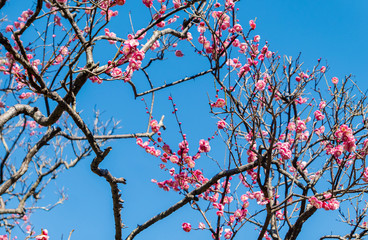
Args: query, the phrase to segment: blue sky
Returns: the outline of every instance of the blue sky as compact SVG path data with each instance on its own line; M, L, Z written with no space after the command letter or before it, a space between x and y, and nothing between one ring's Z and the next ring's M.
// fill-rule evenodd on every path
M302 52L301 60L306 68L311 68L321 57L323 63L329 63L329 77L336 76L341 78L352 73L354 79L363 90L367 90L368 48L366 43L368 39L368 2L364 0L345 1L333 0L320 1L314 0L295 1L287 0L252 1L242 0L236 5L240 10L237 17L245 27L249 20L257 18L256 34L261 35L261 41L269 41L271 51L277 51L280 55L295 56ZM38 212L32 215L31 219L37 231L42 227L47 228L52 239L67 239L70 231L75 229L71 239L113 239L114 233L112 206L110 190L106 181L92 173L89 166L92 159L88 157L72 170L63 172L53 184L43 194L46 202L56 198L55 193L58 189L64 189L68 195L68 201L49 212ZM162 191L150 182L151 178L164 179L158 167L158 160L149 156L131 140L118 140L111 143L113 150L102 165L112 171L115 176L127 178L128 185L121 185L122 197L125 201L122 212L123 222L130 228L122 230L125 234L154 215L175 203L181 198L175 193ZM165 120L168 127L166 137L174 142L180 139L177 127L171 114L172 109L167 98L171 93L178 106L180 119L191 143L196 144L199 139L211 136L215 130L215 121L209 114L207 91L212 94L210 79L201 78L194 81L175 86L157 93L154 115L158 119L163 114L167 116ZM84 110L83 115L92 119L92 110L94 106L103 111L106 119L113 117L118 120L122 120L120 133L129 133L136 131L145 131L147 119L143 103L138 99L134 101L130 88L120 82L113 82L100 85L89 83L79 97L79 105ZM208 232L192 232L188 234L181 230L181 223L186 220L196 227L199 221L197 213L190 212L190 207L185 207L140 235L135 239L173 239L189 239L210 239ZM194 72L201 69L201 65L191 61L189 50L184 50L185 57L161 65L157 64L156 71L152 73L154 77L174 80L184 76L177 73L186 68ZM305 227L303 235L314 239L320 236L316 226L321 225L329 229L329 224L324 225L324 214L318 214ZM128 0L124 8L131 11L133 18L140 19L141 15L149 13L138 1ZM14 1L10 1L8 6L3 12L9 15L16 10ZM106 58L101 51L101 59ZM212 127L208 122L214 122ZM217 154L223 153L219 149Z

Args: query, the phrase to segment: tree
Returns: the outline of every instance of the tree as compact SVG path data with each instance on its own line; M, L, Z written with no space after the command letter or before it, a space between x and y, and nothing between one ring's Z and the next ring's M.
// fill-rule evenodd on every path
M341 79L326 76L327 68L318 60L314 68L303 69L298 57L294 60L290 57L280 57L255 33L256 18L242 25L237 20L236 1L229 0L220 2L198 0L188 1L142 1L150 13L147 26L134 32L135 22L131 21L130 34L121 34L121 29L113 24L124 10L125 1L69 1L63 0L49 1L37 0L32 9L26 9L18 19L5 27L5 32L0 34L3 55L0 68L3 73L0 122L3 153L1 157L0 181L1 225L8 233L1 238L10 238L14 227L20 219L28 223L28 216L37 209L49 210L66 199L62 192L59 200L47 207L38 204L43 190L61 171L74 167L82 160L92 156L90 167L93 173L107 181L111 191L115 234L115 239L132 239L140 233L185 206L190 206L202 219L196 230L205 230L215 239L234 239L247 229L256 227L257 239L297 239L304 225L320 211L336 211L350 228L345 234L330 235L328 230L322 239L359 239L367 234L365 194L368 180L368 169L365 162L368 143L366 136L367 121L366 94L348 77ZM158 188L177 192L182 196L181 200L134 228L125 230L125 217L121 212L124 202L119 184L126 184L126 179L100 167L111 151L110 141L129 137L160 163L164 180L152 180ZM155 94L159 95L161 90L201 77L212 79L213 89L209 89L209 114L217 119L217 128L212 136L201 139L198 145L189 151L189 140L183 128L174 97L169 97L181 138L179 142L171 141L169 134L171 129L161 132L165 127L164 117L154 118ZM148 122L147 131L119 134L119 121L104 121L97 109L93 121L89 121L78 104L78 97L90 82L109 85L109 81L117 81L130 88L135 98L141 98L147 104ZM155 67L174 52L177 58L186 57L190 50L198 56L191 58L207 68L188 76L189 69L183 69L184 77L171 82L155 79ZM183 220L182 229L188 233L195 227ZM48 230L44 230L35 239L48 239ZM34 237L35 232L29 227L25 229L27 238ZM225 153L215 152L220 141L225 147Z

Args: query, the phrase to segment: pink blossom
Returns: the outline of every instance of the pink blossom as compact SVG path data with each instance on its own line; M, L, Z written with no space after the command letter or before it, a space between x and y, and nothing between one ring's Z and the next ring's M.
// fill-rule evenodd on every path
M5 104L4 103L0 101L0 108L4 108L5 106Z
M182 57L185 55L181 52L183 51L177 50L176 49L175 54L177 57Z
M66 0L55 0L59 3L66 3L68 1Z
M160 21L160 22L156 24L156 26L161 28L165 27L166 23L165 25L165 21Z
M273 54L273 52L271 51L267 51L266 55L265 53L266 58L271 58Z
M67 47L65 46L61 46L60 49L60 53L64 56L68 55L69 53L69 51Z
M276 218L280 220L284 220L284 215L282 211L281 210L277 210L279 211L276 211Z
M239 69L238 76L241 77L250 71L250 66L249 64L245 64L244 66Z
M159 131L160 127L157 121L158 120L151 120L150 123L151 130L155 133L157 133Z
M218 130L219 129L224 129L226 126L226 122L223 120L219 120L217 123Z
M173 0L174 8L176 9L180 7L181 5L181 1L179 0Z
M185 232L190 232L191 230L191 224L189 223L184 223L183 222L182 227Z
M259 42L260 40L260 35L256 35L255 37L254 35L253 42Z
M155 41L153 45L152 45L150 49L152 50L156 50L155 49L160 47L160 45L159 41Z
M198 228L202 230L204 230L206 227L204 223L200 222Z
M179 162L179 158L175 155L173 155L170 157L170 161L175 164L177 164Z
M332 149L331 152L334 156L336 158L337 158L342 155L343 151L343 147L342 145L338 145Z
M141 40L146 36L146 32L144 33L139 37L138 36L137 40ZM137 36L141 34L141 31L142 33L144 29L139 29L141 30L138 30L135 36Z
M321 101L319 104L319 108L320 110L325 108L326 106L326 102L325 101Z
M239 24L235 24L234 27L233 27L236 32L241 32L243 29L241 25Z
M199 146L200 144L198 151L201 152L208 152L212 149L211 148L209 144L209 141L207 141L203 139L202 138L199 142Z
M65 58L61 55L60 55L56 56L56 58L54 60L53 65L57 65L61 63L62 63L62 62L64 59Z
M93 76L89 78L93 83L96 83L101 84L102 82L103 81L96 76Z
M221 98L218 98L216 102L217 103L211 104L212 107L221 108L225 106L226 104L225 100Z
M332 199L328 201L329 209L332 210L337 210L339 208L339 204L340 204L336 199Z
M9 32L13 31L14 27L13 25L9 25L5 28L5 32Z
M207 29L204 22L200 22L200 23L197 28L197 31L200 33L204 33L206 30Z
M140 70L141 64L143 62L139 61L135 60L137 59L131 58L129 60L129 68L134 71L138 70L139 68Z
M308 200L310 204L318 209L322 208L323 203L321 203L323 202L319 200L314 196L310 198L308 199L310 200Z
M308 98L304 98L300 97L294 101L297 102L299 104L303 104L307 102Z
M165 143L162 147L162 149L163 149L165 153L170 154L171 152L170 146L166 144Z
M8 240L8 236L6 235L0 235L0 240Z
M253 28L253 31L256 27L256 24L254 20L251 20L250 19L249 24L252 30Z
M21 99L26 99L32 96L33 94L34 96L34 93L28 92L27 93L23 93L18 97Z
M147 6L145 7L151 8L153 4L153 0L143 0L143 4Z
M306 130L306 126L305 122L301 120L297 120L296 132L299 133L300 133Z
M112 38L116 37L116 34L112 32L110 32L108 28L105 28L105 35ZM112 40L108 40L108 42L111 44L113 44L117 41Z
M288 126L287 127L288 130L291 131L295 131L296 130L296 126L294 122L289 122Z
M122 71L120 68L113 68L111 72L111 76L114 78L118 78L122 77L123 72Z
M324 67L323 65L320 70L320 72L325 73L326 69L325 65Z
M224 239L225 238L226 239L230 239L231 238L233 233L232 233L231 229L225 229Z
M119 5L124 5L126 0L116 0L116 4Z
M134 52L132 57L137 61L142 61L144 59L145 55L146 54L142 51L136 51Z
M258 80L256 84L255 85L257 90L259 91L263 91L265 89L266 85L265 81L263 80Z
M338 82L338 78L337 77L333 77L331 81L332 81L332 83L336 85Z
M319 127L321 128L317 128L314 130L317 135L321 135L323 132L324 134L325 128L324 126Z
M324 119L326 117L318 110L314 112L314 115L317 121L320 121Z
M36 235L36 240L48 240L49 239L48 232L45 228L43 231L42 229L42 234L37 236Z
M172 24L172 23L176 22L179 17L180 16L175 15L175 16L169 19L168 18L168 22L167 20L168 24Z

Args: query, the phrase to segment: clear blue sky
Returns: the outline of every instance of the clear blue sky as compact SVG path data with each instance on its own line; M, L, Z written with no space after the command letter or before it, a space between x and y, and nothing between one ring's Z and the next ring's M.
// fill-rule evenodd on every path
M368 48L366 43L368 39L368 2L364 0L345 1L339 0L278 0L261 0L257 1L241 0L237 5L240 10L238 17L245 27L249 20L257 18L256 34L261 35L261 41L269 41L271 51L277 51L280 55L295 56L302 52L301 59L307 68L313 66L319 58L330 67L328 75L341 78L352 73L354 79L362 89L367 90ZM56 199L55 191L64 188L69 197L67 201L50 212L38 212L32 215L31 219L38 233L41 227L47 228L52 239L67 239L69 232L75 229L71 239L113 239L114 229L110 189L107 182L90 171L91 158L87 158L74 169L60 174L56 183L51 183L47 191L43 192L44 200ZM162 191L150 182L151 178L164 179L158 167L159 161L153 157L148 156L144 151L135 145L134 140L119 140L110 144L114 149L101 166L110 169L115 176L127 178L128 185L121 185L122 197L125 201L122 213L123 221L129 228L122 231L125 233L130 232L136 225L144 222L180 199L176 193ZM190 144L195 145L199 139L211 136L216 126L209 127L207 121L216 122L209 116L207 94L203 89L211 89L211 80L202 78L192 82L170 88L156 94L155 118L159 118L163 114L167 115L166 122L168 128L166 136L174 142L179 139L178 130L170 113L171 108L167 98L171 93L179 107L179 114L185 130L188 134ZM121 121L120 133L130 133L134 131L145 131L146 116L143 103L139 99L132 102L133 96L130 88L119 82L98 85L90 83L79 96L79 106L84 109L85 116L92 118L91 110L95 104L103 113L106 119L113 117ZM180 210L140 235L135 239L211 239L209 232L196 232L186 233L181 230L181 222L186 221L191 222L193 226L198 227L197 213L188 211L187 207ZM158 78L167 78L167 82L181 77L177 73L179 69L200 69L188 56L163 65L157 65L157 72L152 74ZM314 239L320 236L316 226L320 225L330 229L331 221L327 225L321 214L315 216L305 227L303 235ZM148 10L139 1L128 0L124 8L131 11L133 18L139 18L139 14L148 14ZM9 1L4 13L9 15L16 10L16 1ZM130 30L123 29L123 37ZM158 72L164 70L165 76Z

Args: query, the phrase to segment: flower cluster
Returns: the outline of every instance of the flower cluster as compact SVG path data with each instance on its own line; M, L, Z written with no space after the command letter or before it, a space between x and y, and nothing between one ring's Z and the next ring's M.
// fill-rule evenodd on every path
M322 201L318 199L318 198L314 196L309 198L309 200L308 200L310 204L318 209L322 208L326 210L336 210L339 208L340 204L335 198L331 198L331 193L327 193L323 195L325 200Z

